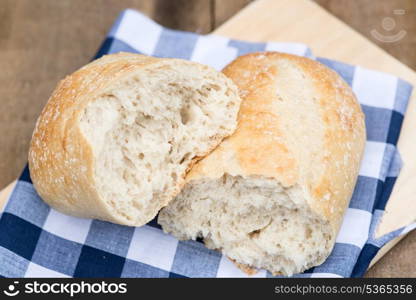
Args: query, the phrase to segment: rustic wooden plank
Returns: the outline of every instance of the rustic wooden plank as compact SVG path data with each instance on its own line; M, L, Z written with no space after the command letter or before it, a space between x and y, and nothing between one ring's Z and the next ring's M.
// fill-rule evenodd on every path
M209 33L212 29L212 10L213 0L173 0L175 1L167 0L156 0L152 14L154 19L161 24L168 27L182 30L193 31L199 33Z
M240 10L248 4L254 0L226 0L228 1L220 0L213 0L213 29L218 27L234 15Z
M416 231L411 232L401 239L390 241L391 245L387 244L384 248L381 249L374 261L376 261L366 273L364 277L390 277L394 278L401 277L409 277L416 278L416 268L414 264L416 257L415 248L416 250Z

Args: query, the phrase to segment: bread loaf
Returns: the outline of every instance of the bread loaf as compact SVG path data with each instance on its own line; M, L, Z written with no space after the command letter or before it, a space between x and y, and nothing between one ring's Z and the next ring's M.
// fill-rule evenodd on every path
M184 183L184 176L194 162L217 146L220 141L235 130L240 101L236 86L223 74L203 65L179 59L162 59L133 54L122 53L106 56L87 65L61 81L53 93L37 122L30 145L29 164L32 181L39 195L54 208L64 213L80 217L101 219L121 224L139 226L148 222L177 194Z
M345 212L354 188L365 143L365 126L363 113L349 86L334 72L318 62L305 58L273 52L265 52L246 55L238 58L222 71L238 85L242 100L237 131L227 138L211 153L195 165L187 176L185 185L181 193L159 214L158 221L166 231L181 239L195 239L200 236L209 248L217 249L241 266L268 270L274 274L292 275L322 263L331 252Z

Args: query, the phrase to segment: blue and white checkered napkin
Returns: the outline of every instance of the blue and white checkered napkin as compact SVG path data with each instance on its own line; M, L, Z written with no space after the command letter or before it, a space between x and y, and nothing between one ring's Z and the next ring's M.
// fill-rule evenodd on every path
M155 220L144 226L137 228L122 226L100 221L66 216L48 207L38 196L31 183L29 173L26 167L0 217L0 275L7 277L212 277L233 277L246 276L225 257L218 252L206 249L202 243L197 241L180 241L162 232ZM379 249L388 241L414 228L410 226L395 231L378 239L374 239L375 228L381 217L401 167L401 162L396 145L412 87L402 80L390 75L322 58L317 59L337 72L353 87L365 113L368 139L357 185L332 253L323 264L295 276L308 277L338 277L361 276ZM212 35L201 36L196 34L171 30L162 27L136 11L128 10L123 12L109 33L97 56L122 51L136 52L155 56L184 58L207 64L219 69L238 56L252 51L273 50L313 57L306 45L289 43L249 43ZM254 276L265 277L272 276L263 270Z

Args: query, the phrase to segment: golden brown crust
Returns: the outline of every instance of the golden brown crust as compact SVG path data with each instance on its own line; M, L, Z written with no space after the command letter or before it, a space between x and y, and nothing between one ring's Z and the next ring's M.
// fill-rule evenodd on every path
M246 264L240 263L233 259L229 258L228 258L234 265L246 274L250 276L252 276L258 273L259 270ZM285 275L281 272L276 272L271 274L274 276L281 276Z
M113 208L101 198L96 188L94 177L94 160L92 148L82 134L79 125L79 120L87 104L93 101L119 80L138 70L150 67L161 67L169 60L128 53L119 53L105 56L85 66L67 77L59 83L42 112L34 130L29 152L29 165L31 177L36 190L43 199L54 208L62 212L80 217L96 218L122 224L139 226L150 220L128 220L115 213ZM162 201L164 206L179 192L184 183L184 179L179 178L177 185L171 195L167 194ZM170 63L183 63L196 64L181 60L169 59ZM197 65L202 71L210 68L202 65Z
M255 268L249 266L245 264L240 263L233 259L228 257L232 263L245 273L250 276L254 275L258 273L258 270Z
M225 173L235 176L262 176L275 179L284 187L298 186L302 188L309 208L331 226L333 243L354 188L365 143L365 126L363 113L350 87L333 71L318 62L302 57L274 52L261 52L238 57L222 71L236 83L240 90L240 95L243 100L239 115L239 123L236 132L228 138L208 156L196 164L187 177L187 181L197 180L203 178L219 178Z

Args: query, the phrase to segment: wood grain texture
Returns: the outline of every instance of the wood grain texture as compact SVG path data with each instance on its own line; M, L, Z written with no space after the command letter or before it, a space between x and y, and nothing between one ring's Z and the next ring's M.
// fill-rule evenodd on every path
M196 32L201 34L208 33L213 30L212 14L213 0L168 0L156 0L152 6L151 4L152 9L149 15L157 22L167 27L175 29L191 31ZM147 1L148 4L153 1ZM140 2L146 2L145 0Z
M213 29L217 28L248 4L254 0L214 0L213 3Z
M2 106L0 116L0 189L12 182L19 174L27 159L27 149L36 118L58 80L88 62L95 53L118 13L128 7L137 9L148 15L163 25L168 27L205 33L222 23L250 0L244 0L58 0L0 0L0 65L3 69L0 73L0 99ZM315 0L321 5L400 60L415 68L416 60L414 48L416 35L415 20L415 12L416 0L378 0L376 6L372 0ZM377 58L383 52L378 49L354 49L346 47L338 41L343 36L330 36L324 41L318 40L313 33L303 41L310 44L316 53L330 57L347 60L351 53L360 53L349 62L356 63L366 62L366 66L387 71L394 65L398 75L408 74L409 70L405 66L398 67L394 60L375 61L372 56L365 53L376 53ZM416 268L413 262L416 258L416 232L410 234L368 272L367 276L378 277L415 276ZM284 0L271 0L279 4L275 10L252 16L260 24L278 17L281 24L290 24L290 28L277 27L273 29L283 41L295 41L298 37L292 33L303 28L316 28L313 24L299 17L295 23L290 13L302 16L302 10L288 11ZM408 34L398 43L383 43L376 40L368 33L374 28L382 32L381 23L386 16L391 16L391 9L405 8L406 13L403 17L395 16L397 29L404 28ZM246 39L257 40L271 39L272 35L245 20L238 28L225 24L218 33ZM332 28L319 28L320 34L325 35ZM414 124L416 120L406 120L408 126ZM337 58L330 51L336 48ZM416 110L414 105L408 109Z
M416 268L414 263L416 258L416 252L415 254L416 244L416 230L410 233L400 241L391 249L379 260L368 270L364 277L388 277L392 278L397 277L409 277L416 278Z

